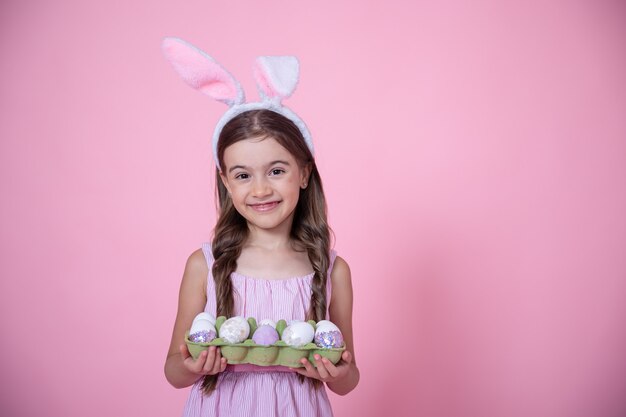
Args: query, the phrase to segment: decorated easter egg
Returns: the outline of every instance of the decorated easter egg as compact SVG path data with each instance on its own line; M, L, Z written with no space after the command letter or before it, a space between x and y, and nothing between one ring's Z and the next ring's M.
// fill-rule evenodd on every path
M208 320L202 319L194 320L194 321L190 330L189 335L189 341L196 343L207 343L213 340L216 336L216 331L214 325Z
M336 327L336 325L332 322L328 320L322 320L318 322L317 321L316 328L317 328L321 327L326 326Z
M343 346L344 342L342 334L338 327L333 323L327 320L323 320L318 322L316 327L314 340L316 345L323 348L339 348Z
M219 330L219 337L223 339L225 342L233 344L242 342L247 339L247 338L250 333L250 326L247 320L240 316L236 316L226 320L221 326Z
M198 320L208 320L214 327L217 319L211 314L207 312L201 312L194 318L193 322L195 322Z
M252 340L257 344L266 346L271 345L275 343L279 340L279 335L275 328L268 324L263 325L259 326L252 336Z
M264 319L259 322L259 326L265 325L269 325L275 329L277 324L276 322L270 319Z
M301 321L292 321L290 325L286 327L282 334L282 340L288 345L294 347L300 347L304 345L313 341L315 333L314 329L309 323Z

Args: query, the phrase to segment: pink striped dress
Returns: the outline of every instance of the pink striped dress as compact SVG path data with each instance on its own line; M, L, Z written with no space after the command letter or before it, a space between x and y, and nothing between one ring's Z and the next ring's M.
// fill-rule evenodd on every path
M249 365L228 365L226 371L219 374L217 388L209 395L205 395L201 390L202 377L193 385L183 413L183 417L230 416L250 416L269 417L273 416L324 417L333 415L324 385L316 389L308 378L303 383L298 379L298 374L285 367L264 367ZM279 280L257 279L233 273L231 277L235 294L235 314L245 317L255 317L258 321L267 318L276 321L280 319L297 319L304 320L310 304L312 274L300 277ZM205 311L216 315L216 304L213 278L211 271L213 260L210 243L203 243L202 247L209 269L207 284L207 300ZM327 300L330 304L330 279L327 279ZM330 271L337 255L332 250L330 261Z

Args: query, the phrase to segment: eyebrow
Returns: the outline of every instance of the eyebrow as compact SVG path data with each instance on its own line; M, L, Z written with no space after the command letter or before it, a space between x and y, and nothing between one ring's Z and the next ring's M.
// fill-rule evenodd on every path
M282 164L287 166L291 166L290 165L288 161L280 160L275 160L266 165L269 166L267 167L277 164ZM249 167L242 165L235 165L228 169L228 171L229 173L237 169L246 169Z

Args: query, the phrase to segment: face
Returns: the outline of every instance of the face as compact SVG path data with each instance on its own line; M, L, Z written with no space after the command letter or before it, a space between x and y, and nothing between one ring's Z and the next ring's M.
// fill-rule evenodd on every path
M273 138L254 138L237 142L225 149L222 164L224 168L220 175L225 186L229 192L235 208L247 221L250 227L268 230L282 230L288 234L291 229L294 211L298 202L300 189L306 188L309 171L308 167L300 167L294 157Z

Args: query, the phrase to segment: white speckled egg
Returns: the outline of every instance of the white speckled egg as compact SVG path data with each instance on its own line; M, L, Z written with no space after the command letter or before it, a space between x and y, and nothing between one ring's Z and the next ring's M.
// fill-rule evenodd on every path
M309 323L301 321L293 321L290 325L286 327L282 334L282 340L288 345L294 347L300 347L304 345L313 341L315 333L314 329Z
M219 337L223 339L228 343L234 344L236 343L240 343L247 339L250 333L250 327L248 321L244 318L240 316L236 316L228 319L221 325L219 332Z

